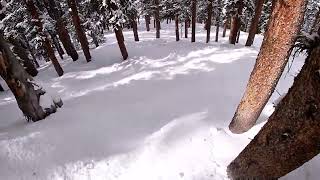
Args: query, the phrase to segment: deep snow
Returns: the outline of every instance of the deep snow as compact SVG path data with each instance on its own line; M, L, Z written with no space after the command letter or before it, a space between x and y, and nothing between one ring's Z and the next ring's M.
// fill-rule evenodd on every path
M249 142L259 130L273 110L273 102L281 96L277 93L274 94L262 114L257 125L247 133L240 135L234 135L228 131L227 127L240 100L256 58L262 39L259 35L253 47L244 47L246 34L242 33L239 44L234 46L227 43L227 38L221 38L219 43L205 43L205 32L202 25L197 26L198 30L195 43L190 43L190 39L181 38L181 42L175 42L174 24L162 24L161 39L155 39L154 29L150 32L145 32L143 22L139 27L140 42L134 42L132 31L124 31L129 57L128 61L123 62L113 33L106 34L107 43L98 48L92 49L93 61L87 64L82 56L77 62L67 59L61 61L66 75L57 78L53 68L50 64L45 64L36 80L54 97L58 94L64 101L64 107L43 121L35 123L27 123L18 108L11 92L0 93L0 179L12 180L23 179L71 179L146 180L171 180L182 179L186 180L227 179L226 167ZM320 163L319 156L283 179L316 180ZM288 73L286 69L276 91L283 95L291 85L294 77L302 66L304 57L298 57ZM211 33L213 40L215 32Z

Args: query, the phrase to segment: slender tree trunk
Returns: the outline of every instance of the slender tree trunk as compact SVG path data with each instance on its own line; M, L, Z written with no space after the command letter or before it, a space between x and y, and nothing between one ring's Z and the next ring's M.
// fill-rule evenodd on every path
M196 25L196 16L197 4L197 0L192 0L192 8L191 6L192 10L191 8L192 16L192 35L191 42L195 42Z
M263 42L253 71L252 72L245 92L229 127L232 132L237 133L242 133L247 131L253 126L273 92L284 69L290 55L290 50L295 41L295 38L299 31L301 22L302 22L306 5L306 0L288 0L286 6L282 5L282 1L276 1L275 7L268 25L269 27Z
M133 17L131 22L132 24L133 32L135 41L139 41L138 29L136 19L135 21L135 17Z
M179 41L180 40L179 33L179 16L177 13L175 16L175 25L176 37L176 41Z
M305 64L288 93L276 108L275 112L271 116L266 124L252 141L228 167L228 172L232 179L277 179L287 174L307 162L320 153L320 120L320 82L319 70L320 64L320 48L318 45L311 53L307 59Z
M155 13L155 17L156 33L156 38L160 38L160 20L159 5L159 0L155 0L154 3L155 1L155 6L156 8Z
M261 17L264 1L265 0L257 0L255 11L254 17L253 18L251 22L248 38L246 44L246 46L250 46L252 45L254 41L255 35L257 32L258 27L260 18Z
M53 49L47 36L43 31L43 25L39 17L39 15L37 9L33 3L33 1L31 0L25 0L25 1L27 8L31 15L34 20L34 22L37 27L37 28L39 35L43 37L43 41L42 43L44 47L44 48L47 52L48 56L52 63L58 75L61 76L64 74L63 70L58 61L56 57Z
M124 41L124 39L121 27L119 26L114 30L115 32L116 37L120 50L124 60L127 60L128 56L128 54Z
M32 58L33 63L36 67L37 68L41 67L40 66L37 60L36 59L36 58L32 49L27 38L24 33L20 33L20 34L22 38L24 42L25 40L25 43L30 54Z
M242 1L237 1L236 6L236 8L237 10L235 15L231 17L231 26L229 38L229 43L231 44L235 44L237 39L238 31L240 30L241 24L241 20L240 15L241 17L244 6L244 2Z
M218 4L217 12L216 23L216 33L215 42L218 42L219 38L219 30L220 26L221 12L221 5L222 7L221 2L221 0L218 0L217 4Z
M150 31L150 16L148 15L145 16L146 27L147 31Z
M185 38L188 38L188 19L186 19L185 22Z
M35 90L34 88L34 84L31 80L32 78L24 69L13 54L3 38L2 32L0 32L0 75L5 81L15 97L19 107L23 113L26 118L33 121L38 121L43 119L50 114L53 113L53 109L49 109L46 111L43 110L39 102L41 94L42 95L46 92L41 89Z
M226 37L226 33L228 25L229 19L230 18L227 18L224 24L223 34L222 37Z
M65 53L60 44L60 43L55 34L51 33L50 33L52 41L61 59L63 59L63 56Z
M208 3L207 9L208 15L208 17L206 25L207 34L206 43L209 43L210 41L211 26L212 24L212 7L213 9L212 4L212 0L209 0Z
M71 12L73 23L75 27L77 36L80 43L86 59L88 63L89 62L91 61L91 56L89 48L89 44L85 33L82 27L81 26L81 22L78 13L78 11L75 0L67 0L68 6L70 7L71 11Z
M240 28L237 34L236 43L239 43L240 35L241 33Z
M65 21L63 17L63 13L60 6L54 1L52 0L44 0L43 3L44 1L47 10L50 17L56 21L55 28L60 40L61 41L63 46L66 51L66 52L73 60L74 61L78 60L79 57L77 52L70 38L68 31L67 32Z

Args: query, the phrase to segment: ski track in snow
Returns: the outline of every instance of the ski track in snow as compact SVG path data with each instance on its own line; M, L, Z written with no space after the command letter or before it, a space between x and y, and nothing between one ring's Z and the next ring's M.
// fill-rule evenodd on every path
M128 61L123 62L113 33L106 34L107 41L104 45L92 50L93 61L87 64L82 56L77 62L67 59L60 61L65 71L65 75L58 78L51 64L44 64L35 80L41 84L52 97L61 96L64 102L63 108L43 121L35 123L25 123L10 91L0 94L0 179L13 180L75 179L102 180L172 180L181 179L186 180L227 179L226 167L251 140L263 125L273 110L273 104L280 96L275 92L265 108L256 126L244 135L235 135L228 131L227 127L239 102L254 64L263 37L258 35L254 46L249 48L244 46L247 34L242 32L239 45L228 45L227 38L221 38L219 43L212 42L208 44L204 43L206 34L201 24L197 25L196 43L190 43L190 39L181 38L181 42L175 42L174 24L162 24L161 39L155 39L154 29L146 33L143 22L139 27L140 42L134 42L132 32L128 30L124 32L129 57ZM281 179L316 180L319 166L319 157ZM277 88L278 93L284 94L292 84L293 79L303 64L304 57L298 57L289 72L285 71Z

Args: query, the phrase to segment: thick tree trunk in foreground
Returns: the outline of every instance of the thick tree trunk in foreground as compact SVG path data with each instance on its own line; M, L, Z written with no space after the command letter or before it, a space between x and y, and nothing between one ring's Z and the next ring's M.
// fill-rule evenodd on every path
M253 44L255 36L257 32L259 22L262 12L264 1L265 0L258 0L256 4L255 13L251 23L249 33L248 38L246 42L245 46L251 46Z
M115 32L116 37L120 50L124 60L127 60L128 56L128 54L124 41L123 33L122 32L122 28L119 26L114 30Z
M89 44L85 33L82 27L81 28L81 23L80 18L78 14L78 11L75 0L67 0L68 6L70 7L71 11L71 12L73 23L75 27L77 36L83 50L85 57L88 63L89 62L91 61L91 55L89 49Z
M43 37L43 41L42 43L47 52L48 56L52 63L58 75L61 76L64 74L63 70L58 61L56 57L53 49L47 36L43 31L43 25L39 17L39 15L37 9L33 3L33 0L25 0L25 1L27 8L31 15L34 20L35 26L37 26L37 28L39 35Z
M3 78L14 95L17 101L19 107L28 120L37 121L44 119L49 113L45 112L39 104L40 96L44 94L44 91L40 89L35 91L32 81L31 83L32 78L24 69L20 64L13 53L11 51L9 47L3 38L2 32L0 32L0 76Z
M207 13L208 11L208 18L206 24L207 32L206 43L209 43L210 41L211 26L212 24L212 7L213 9L212 4L212 0L208 0Z
M275 112L269 119L267 123L253 140L228 167L229 176L235 179L275 179L285 175L304 164L315 156L320 153L320 108L320 76L319 72L320 64L320 48L319 46L313 50L307 59L305 64L288 93L276 108Z
M146 27L147 31L150 31L150 16L148 15L146 15L145 18Z
M185 23L185 38L188 38L188 20L186 18Z
M179 41L180 40L179 33L179 16L177 13L175 16L175 25L176 37L176 41Z
M133 31L135 41L139 41L138 29L137 24L137 23L134 17L131 19L131 20Z
M160 19L159 4L159 0L155 0L154 3L155 1L155 8L156 6L155 13L155 18L156 34L156 38L160 38Z
M288 5L284 6L280 1L276 1L273 13L269 22L269 29L266 33L254 69L251 74L246 90L238 107L229 128L234 133L243 133L250 129L255 123L274 90L283 71L290 55L290 50L300 29L300 25L304 15L306 0L290 0L286 1Z
M236 6L235 8L237 9L236 14L231 17L231 26L229 38L229 43L231 44L235 44L237 40L237 36L241 26L241 20L240 16L242 15L242 10L243 12L244 5L243 1L237 1Z
M191 42L195 42L196 25L196 16L197 4L197 0L192 0L192 5L191 9L192 17L192 33Z

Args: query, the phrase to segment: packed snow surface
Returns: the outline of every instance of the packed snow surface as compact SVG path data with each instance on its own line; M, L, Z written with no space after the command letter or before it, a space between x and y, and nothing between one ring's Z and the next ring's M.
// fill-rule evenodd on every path
M258 36L253 47L244 47L247 34L242 32L239 45L228 45L227 38L220 38L219 43L213 42L205 43L205 31L200 23L197 27L196 43L191 43L189 39L181 38L181 42L175 42L174 24L162 24L161 39L155 39L155 31L145 32L143 23L139 27L140 42L134 42L131 30L124 32L129 57L128 61L123 61L113 33L106 34L107 42L98 48L91 50L93 61L87 64L82 56L76 63L68 58L60 61L65 71L65 75L58 78L51 64L43 64L35 81L40 83L54 99L61 97L64 102L64 106L45 120L35 123L26 123L10 90L0 94L0 179L7 180L82 180L189 180L214 180L227 179L226 167L249 142L264 124L273 111L273 103L284 95L292 84L294 78L303 64L304 57L296 58L290 71L286 70L274 94L264 110L256 126L247 133L240 135L234 135L227 128L243 93L262 41L262 36ZM319 158L316 158L282 179L313 180L318 179L317 172L320 166Z

